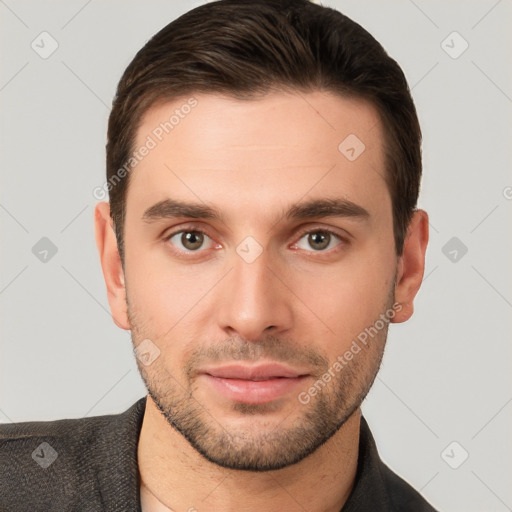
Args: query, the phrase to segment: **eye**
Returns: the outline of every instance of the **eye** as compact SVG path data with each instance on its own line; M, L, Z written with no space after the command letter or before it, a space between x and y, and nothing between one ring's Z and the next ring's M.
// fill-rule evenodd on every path
M302 234L301 239L294 245L301 249L308 250L312 249L316 252L328 252L326 251L341 244L346 241L339 235L333 231L322 229L315 229ZM305 239L305 243L310 247L305 246L301 246L301 240Z
M171 234L166 237L166 240L182 252L198 252L200 248L206 249L210 248L213 242L207 234L199 230L182 230ZM209 242L208 247L203 247L204 244Z

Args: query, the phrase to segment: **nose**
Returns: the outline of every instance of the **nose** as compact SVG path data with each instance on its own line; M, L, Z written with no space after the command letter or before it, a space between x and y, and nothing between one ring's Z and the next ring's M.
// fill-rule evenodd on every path
M293 320L292 300L293 294L289 287L283 266L273 259L267 250L263 250L262 254L250 263L246 261L236 253L233 256L233 265L217 297L217 310L219 326L229 335L236 334L242 338L251 341L256 341L266 334L271 333L275 335L286 331L291 328Z

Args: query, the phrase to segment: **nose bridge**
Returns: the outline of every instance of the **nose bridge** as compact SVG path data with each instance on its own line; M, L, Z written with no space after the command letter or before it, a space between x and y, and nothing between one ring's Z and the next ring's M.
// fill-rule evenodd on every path
M273 327L277 332L290 327L292 315L291 306L286 293L286 288L274 274L278 267L270 252L249 237L240 243L233 255L232 267L225 290L218 306L220 327L225 330L236 331L242 338L255 340L259 338L266 329Z
M268 250L263 250L258 256L253 256L249 259L245 259L245 256L240 254L243 250L242 244L237 251L237 255L234 259L233 277L235 281L235 286L239 289L240 297L249 302L259 302L262 295L268 295L272 286L271 279L272 274L269 268L271 261L270 255ZM254 250L251 247L249 254Z

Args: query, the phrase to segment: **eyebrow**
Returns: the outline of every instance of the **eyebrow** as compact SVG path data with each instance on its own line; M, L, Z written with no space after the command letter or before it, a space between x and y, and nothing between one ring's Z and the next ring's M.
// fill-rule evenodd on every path
M283 214L278 217L276 223L283 218L290 220L303 220L328 217L352 218L356 220L367 220L370 216L369 212L361 206L349 200L338 198L335 199L329 198L323 199L315 199L293 204ZM223 214L217 209L208 205L199 203L191 203L170 199L166 199L157 203L146 209L141 219L149 223L161 220L176 218L188 218L217 220L224 223L225 220Z

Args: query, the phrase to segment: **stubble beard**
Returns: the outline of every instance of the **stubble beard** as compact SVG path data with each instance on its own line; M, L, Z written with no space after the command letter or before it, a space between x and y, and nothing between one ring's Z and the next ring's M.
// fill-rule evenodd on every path
M265 415L279 408L275 403L253 404L232 402L231 411L248 418L242 425L238 421L236 427L217 417L208 403L201 402L195 395L195 369L200 360L221 360L254 361L262 357L272 360L292 362L307 362L316 369L314 379L309 381L308 388L316 382L331 368L333 363L317 352L304 350L298 355L294 345L272 336L257 342L245 342L238 339L231 339L207 348L199 348L189 359L179 374L173 376L163 365L164 357L159 357L149 366L145 366L137 358L137 365L149 395L170 426L180 433L196 451L209 461L224 468L252 471L267 471L280 469L295 464L314 452L334 435L360 406L370 389L380 368L388 331L388 324L358 353L305 405L294 396L293 410L279 421L265 421ZM141 329L144 322L138 322L137 316L127 303L134 348L147 337L161 347L168 346L157 338L152 338L148 328ZM394 300L394 294L390 292L386 310L390 309Z

